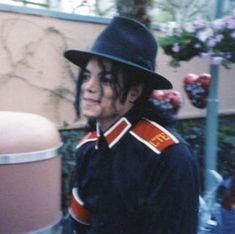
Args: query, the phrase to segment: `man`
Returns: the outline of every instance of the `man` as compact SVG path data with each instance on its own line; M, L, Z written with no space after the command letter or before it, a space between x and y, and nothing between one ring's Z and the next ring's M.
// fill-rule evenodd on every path
M77 86L76 108L77 114L86 116L92 124L92 130L82 139L77 148L77 163L75 181L75 186L71 202L69 222L65 228L65 233L92 234L195 234L197 230L198 200L198 174L196 161L188 144L167 127L171 124L169 118L154 107L149 97L154 89L169 89L173 87L168 80L154 71L157 48L156 40L148 29L137 21L124 17L115 17L107 28L100 34L90 51L70 50L64 54L67 59L81 68Z

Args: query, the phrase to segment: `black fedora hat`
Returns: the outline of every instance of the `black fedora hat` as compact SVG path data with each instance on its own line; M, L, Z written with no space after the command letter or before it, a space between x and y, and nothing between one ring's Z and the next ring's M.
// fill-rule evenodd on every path
M136 20L120 16L116 16L101 34L99 35L91 49L89 51L75 50L69 50L65 51L64 55L68 60L76 65L81 66L85 65L92 56L96 56L106 58L126 65L132 69L134 69L141 75L147 78L152 80L153 88L158 89L172 89L172 84L168 80L159 74L155 72L156 57L157 53L158 47L156 40L151 32L142 24Z

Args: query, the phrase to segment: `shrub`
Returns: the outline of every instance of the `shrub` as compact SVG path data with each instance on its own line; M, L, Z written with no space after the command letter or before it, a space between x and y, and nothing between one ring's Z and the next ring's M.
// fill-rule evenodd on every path
M231 116L219 116L218 121L218 151L217 171L224 177L231 175L231 173L235 171L235 115ZM202 119L198 119L182 120L179 121L177 127L178 132L182 135L184 139L192 145L195 154L198 158L201 174L201 182L203 187L204 175L204 166L205 144L205 129L206 121L203 117Z
M76 162L75 157L75 152L76 146L78 142L85 133L86 132L82 129L76 129L78 130L72 129L74 130L61 130L60 132L61 138L63 142L63 146L61 147L60 152L62 156L62 211L65 213L67 210L68 205L71 191L73 174Z

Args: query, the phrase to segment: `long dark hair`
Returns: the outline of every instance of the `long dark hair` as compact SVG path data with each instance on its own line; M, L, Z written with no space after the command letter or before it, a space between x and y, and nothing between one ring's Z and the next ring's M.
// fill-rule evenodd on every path
M111 70L112 78L113 80L111 85L113 90L116 97L120 99L121 103L125 103L128 93L132 87L141 84L143 85L143 91L139 98L137 99L135 104L139 106L142 106L147 100L149 96L153 90L150 80L151 79L146 78L141 72L142 71L135 70L130 67L127 66L116 62L111 61L112 65ZM76 86L76 92L75 101L74 105L78 119L81 115L80 108L80 98L81 86L83 82L83 76L86 65L82 67L81 68L79 73L78 80ZM102 58L98 58L98 61L102 68L104 72L105 73L107 69ZM123 80L120 80L120 76L117 75L121 73L121 79Z

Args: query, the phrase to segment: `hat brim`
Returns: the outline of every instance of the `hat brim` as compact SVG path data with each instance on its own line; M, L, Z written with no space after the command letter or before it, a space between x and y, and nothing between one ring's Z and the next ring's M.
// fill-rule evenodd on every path
M68 50L64 52L64 57L74 64L80 67L82 67L87 64L87 63L92 56L97 56L103 58L109 59L123 64L124 65L136 70L139 74L150 79L151 79L154 89L172 89L172 84L166 78L161 75L136 64L130 62L113 56L96 52L91 51L73 50Z

